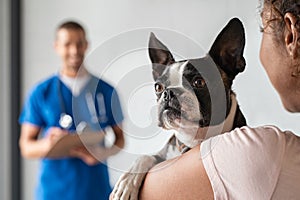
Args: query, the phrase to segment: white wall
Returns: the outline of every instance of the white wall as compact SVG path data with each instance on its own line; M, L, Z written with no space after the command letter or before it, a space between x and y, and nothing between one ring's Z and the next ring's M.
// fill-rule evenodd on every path
M135 157L142 153L151 153L158 149L166 141L167 135L163 136L155 124L155 103L152 87L151 73L146 48L150 31L154 31L161 40L180 57L200 57L207 51L218 33L231 17L237 16L243 21L246 31L246 39L245 56L247 64L245 72L237 77L234 86L240 106L246 117L249 125L254 126L266 124L275 124L283 129L290 129L300 134L298 123L300 114L289 114L283 110L279 98L271 86L259 61L259 48L261 36L259 32L257 1L237 0L190 0L186 1L178 0L141 0L105 1L93 0L85 1L63 0L42 1L36 0L28 0L23 2L23 59L24 66L23 83L24 97L32 85L42 78L57 71L59 66L59 61L54 52L52 46L56 26L63 20L69 18L77 19L83 23L88 30L90 45L89 53L86 60L87 66L93 73L104 78L114 84L119 91L126 116L125 126L127 145L124 151L119 155L110 159L109 165L112 179L111 183L115 182L121 171L127 168ZM24 177L24 200L31 199L34 185L37 165L37 161L26 161L23 171Z
M10 145L9 147L10 142L9 137L10 139L10 127L9 129L10 119L9 110L10 106L9 101L10 96L9 89L9 69L10 71L9 64L9 27L9 10L8 12L9 1L5 0L1 0L0 3L0 64L0 92L1 96L0 101L0 133L1 131L0 138L0 183L0 199L10 199L10 164L9 156L10 154Z

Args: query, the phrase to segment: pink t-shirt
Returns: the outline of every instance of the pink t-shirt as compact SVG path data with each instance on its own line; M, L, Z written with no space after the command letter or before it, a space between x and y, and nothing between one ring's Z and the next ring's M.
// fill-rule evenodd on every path
M290 132L281 132L278 128L271 126L266 126L255 128L246 127L238 128L230 132L207 139L200 145L201 157L212 186L215 199L246 200L244 199L263 200L273 199L284 200L300 199L300 137L297 136Z

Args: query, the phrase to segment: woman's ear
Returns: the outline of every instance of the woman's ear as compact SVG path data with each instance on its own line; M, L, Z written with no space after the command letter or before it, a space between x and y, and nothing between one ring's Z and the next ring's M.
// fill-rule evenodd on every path
M285 44L288 54L294 58L296 58L298 55L299 47L300 45L298 40L299 36L299 33L296 26L297 19L296 18L292 13L286 13L284 17L285 27L284 38Z

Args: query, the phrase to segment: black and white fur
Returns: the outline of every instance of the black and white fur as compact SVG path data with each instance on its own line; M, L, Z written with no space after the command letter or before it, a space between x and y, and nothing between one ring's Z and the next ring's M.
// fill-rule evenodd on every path
M159 126L165 129L170 129L175 130L175 134L161 151L157 155L149 156L143 156L137 160L129 171L120 177L111 195L111 199L132 200L137 200L140 187L148 170L158 163L167 159L168 151L176 150L178 155L201 143L201 141L214 135L229 131L236 127L240 127L246 125L246 121L237 104L234 93L231 88L234 79L237 74L245 70L245 60L243 56L243 52L245 44L245 36L243 26L239 19L233 18L218 35L209 52L206 56L201 58L176 61L171 53L166 46L157 39L153 33L151 33L149 43L149 55L152 62L153 73L153 77L155 81L155 90L157 97Z

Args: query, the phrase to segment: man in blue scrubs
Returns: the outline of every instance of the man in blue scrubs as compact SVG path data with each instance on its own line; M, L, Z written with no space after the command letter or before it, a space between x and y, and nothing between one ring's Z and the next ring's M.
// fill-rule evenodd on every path
M21 124L20 148L23 156L27 158L37 158L41 159L41 164L39 174L39 179L36 194L36 200L51 200L55 199L72 200L103 200L108 199L111 191L107 166L105 164L105 158L110 155L114 154L124 146L124 138L121 124L123 120L123 116L118 96L116 90L106 82L93 76L84 68L83 61L88 45L83 27L79 24L75 22L70 21L62 24L57 28L55 43L55 49L62 61L60 72L37 84L31 91L25 103L19 120ZM105 150L106 154L101 157L101 155L94 157L87 148L82 147L71 150L68 157L53 159L47 158L46 155L56 142L63 136L67 134L76 134L76 128L84 126L91 132L99 132L103 130L107 127L111 127L115 135L115 141L113 146ZM97 148L104 144L100 144L92 148ZM96 159L100 157L102 160Z

